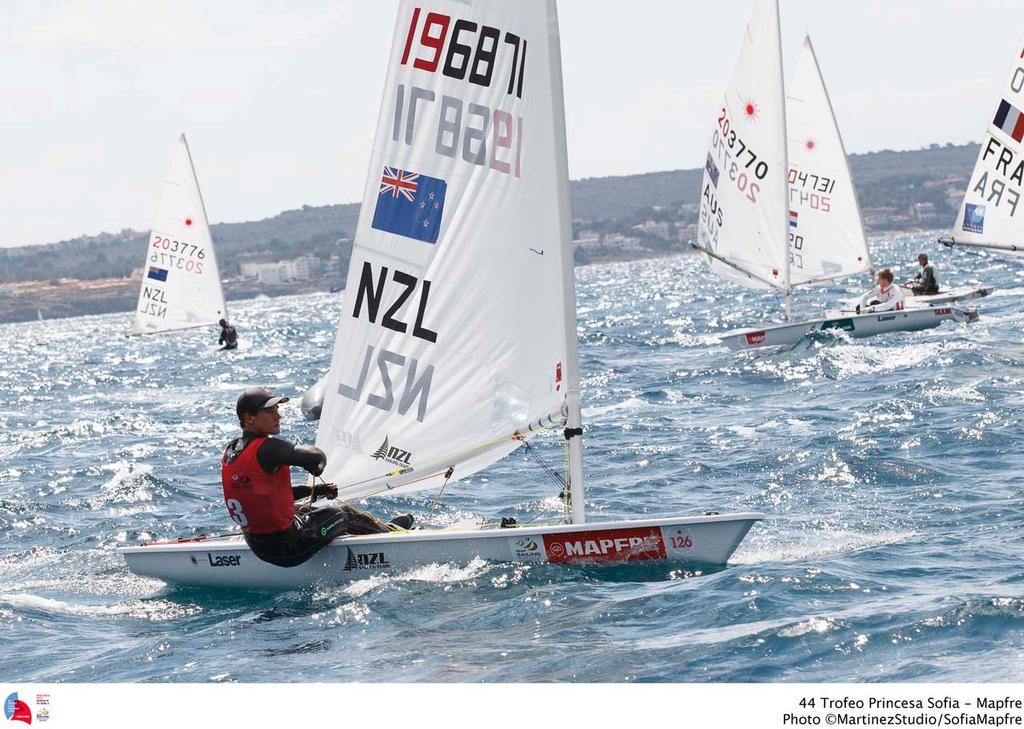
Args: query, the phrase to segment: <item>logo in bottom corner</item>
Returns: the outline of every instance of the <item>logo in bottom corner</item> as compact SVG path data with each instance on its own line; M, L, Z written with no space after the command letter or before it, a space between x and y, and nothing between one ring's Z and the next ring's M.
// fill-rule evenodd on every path
M656 527L649 528L615 529L558 534L546 534L543 538L548 560L553 563L578 562L615 562L666 558L666 551L660 528Z
M4 702L4 714L8 721L21 721L27 724L31 724L33 717L30 707L18 698L18 693L14 692L7 697Z
M544 552L538 536L529 536L527 537L515 538L510 540L514 559L540 559L544 557Z
M385 569L391 567L384 552L362 553L355 553L350 546L348 548L347 559L344 567L344 571L348 571L374 569Z

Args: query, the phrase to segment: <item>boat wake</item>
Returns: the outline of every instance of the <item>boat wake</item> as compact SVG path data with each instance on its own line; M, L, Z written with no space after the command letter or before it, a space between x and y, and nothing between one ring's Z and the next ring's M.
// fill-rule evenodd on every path
M15 593L11 594L0 594L0 605L7 606L15 616L28 617L35 615L81 617L95 619L111 619L126 618L153 621L175 620L197 614L203 610L199 605L185 605L165 599L145 600L137 599L110 604L94 604L72 603L27 593Z
M919 536L913 531L885 531L870 533L852 531L816 530L805 534L764 536L763 531L749 536L732 557L731 563L748 565L828 559L885 546L899 544Z

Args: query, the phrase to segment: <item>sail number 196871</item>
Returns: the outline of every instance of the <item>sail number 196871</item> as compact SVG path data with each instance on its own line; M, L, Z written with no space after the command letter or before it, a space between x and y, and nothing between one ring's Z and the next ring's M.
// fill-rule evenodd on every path
M433 137L435 153L516 177L522 177L523 118L500 106L511 96L513 104L523 97L527 40L513 33L493 27L435 12L422 13L420 8L414 8L400 63L420 71L435 73L478 87L476 91L468 90L466 98L442 92L431 84L424 86L402 83L396 85L393 106L392 140L410 146L420 143L419 129L425 117L437 126ZM481 93L481 87L488 90L496 79L505 93ZM508 66L507 85L503 69Z

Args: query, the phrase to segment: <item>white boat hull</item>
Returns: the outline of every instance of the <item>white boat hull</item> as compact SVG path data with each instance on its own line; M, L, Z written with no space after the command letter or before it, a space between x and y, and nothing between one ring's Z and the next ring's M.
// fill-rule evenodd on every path
M988 296L993 292L993 287L981 287L975 288L963 287L932 295L912 296L907 299L908 304L915 306L921 306L925 305L932 306L949 304L974 300Z
M861 314L831 312L824 317L772 326L761 329L744 329L726 333L720 340L733 351L774 346L793 345L809 334L834 329L845 331L852 338L862 338L890 332L925 330L936 327L945 321L972 322L978 319L977 311L950 307L928 306L919 308L906 308L902 310Z
M992 293L994 287L963 287L942 292L932 295L915 296L908 286L902 286L906 297L905 305L909 307L919 307L945 305L975 300L986 297ZM855 297L842 302L840 310L845 313L854 312L860 301L860 297Z
M249 549L240 535L144 545L119 549L133 573L175 584L233 588L294 589L316 584L342 583L374 574L399 572L430 563L467 563L475 558L503 562L548 563L618 563L649 560L671 560L696 567L724 565L755 522L765 517L757 512L693 517L682 517L573 525L554 525L502 528L468 528L420 530L338 538L302 565L284 569L259 560Z
M319 420L321 413L324 400L326 385L326 376L324 376L305 392L300 401L300 410L306 420Z

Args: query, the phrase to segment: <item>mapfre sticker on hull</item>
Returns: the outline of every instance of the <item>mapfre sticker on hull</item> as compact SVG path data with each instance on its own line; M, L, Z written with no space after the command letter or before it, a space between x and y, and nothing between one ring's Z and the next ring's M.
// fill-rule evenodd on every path
M578 532L562 534L545 534L543 538L545 550L549 561L553 563L629 561L667 558L660 527L644 528L606 530Z

